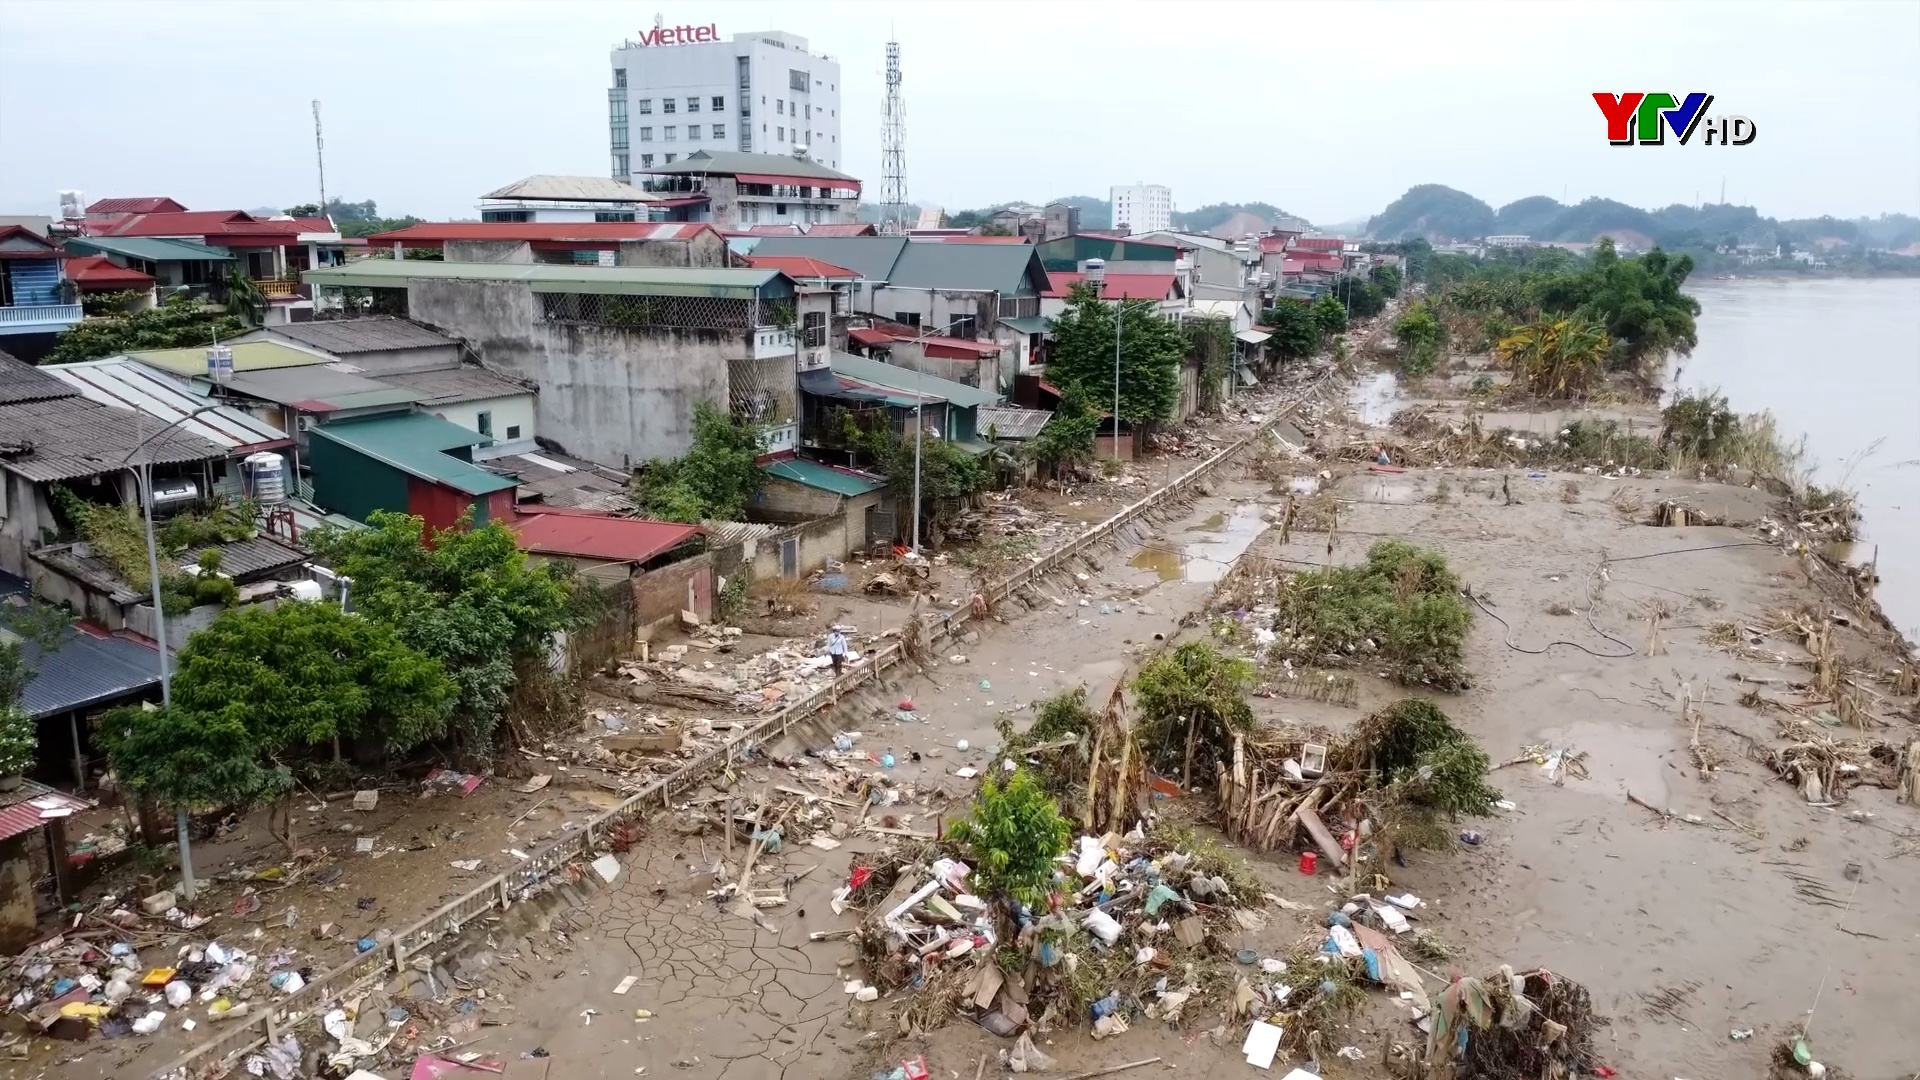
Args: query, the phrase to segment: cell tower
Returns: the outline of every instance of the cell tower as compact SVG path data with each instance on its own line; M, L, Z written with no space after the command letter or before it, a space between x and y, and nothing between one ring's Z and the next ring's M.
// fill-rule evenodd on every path
M897 42L890 41L886 48L886 95L883 114L882 146L883 170L881 193L881 232L903 236L910 227L904 160L904 109L901 90L900 50Z
M327 211L324 174L324 143L321 122L321 101L315 98L312 102L312 110L315 132L317 169L320 198L320 216L327 216Z

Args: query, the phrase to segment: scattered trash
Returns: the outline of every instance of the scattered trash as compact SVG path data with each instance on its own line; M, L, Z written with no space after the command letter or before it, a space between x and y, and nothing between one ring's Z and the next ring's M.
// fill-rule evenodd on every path
M1285 1031L1279 1026L1256 1019L1251 1026L1243 1043L1242 1052L1247 1063L1263 1070L1271 1068Z
M1471 846L1477 846L1481 844L1484 839L1481 833L1473 830L1463 830L1460 835L1461 841Z
M1754 1034L1754 1030L1750 1028L1733 1029L1730 1033L1730 1039L1734 1041L1745 1041L1751 1039Z
M619 862L613 855L607 854L594 859L591 864L593 870L607 883L611 883L619 876L621 869Z
M376 809L379 799L380 792L375 789L357 791L353 797L352 804L354 810L364 812Z
M623 978L614 988L613 993L617 995L623 995L629 992L632 986L636 984L639 976L629 975Z

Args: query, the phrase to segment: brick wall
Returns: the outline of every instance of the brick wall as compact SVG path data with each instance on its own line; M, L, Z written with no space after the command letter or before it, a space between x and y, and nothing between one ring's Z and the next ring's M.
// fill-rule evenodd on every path
M693 610L704 622L712 619L715 605L715 574L711 555L705 554L641 574L633 579L633 627L636 638L650 640L672 627L677 621L682 610Z

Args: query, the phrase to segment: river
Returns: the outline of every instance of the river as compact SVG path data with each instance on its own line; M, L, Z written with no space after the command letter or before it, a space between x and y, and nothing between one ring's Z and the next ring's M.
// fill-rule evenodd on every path
M1865 516L1864 544L1878 545L1881 582L1877 595L1887 616L1912 639L1920 639L1920 278L1783 280L1758 279L1691 281L1686 290L1701 302L1697 349L1677 366L1676 385L1684 389L1719 388L1737 412L1771 411L1788 437L1806 435L1817 482L1857 490Z

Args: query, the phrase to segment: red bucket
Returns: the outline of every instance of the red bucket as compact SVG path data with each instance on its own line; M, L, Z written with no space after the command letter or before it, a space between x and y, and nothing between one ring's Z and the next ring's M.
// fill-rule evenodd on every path
M1317 872L1317 852L1307 851L1300 854L1299 869L1302 874L1311 876Z

